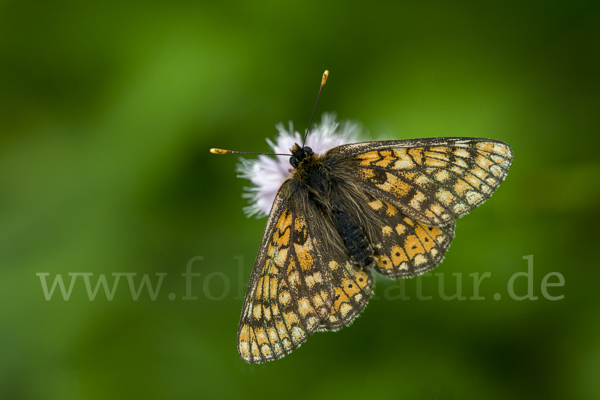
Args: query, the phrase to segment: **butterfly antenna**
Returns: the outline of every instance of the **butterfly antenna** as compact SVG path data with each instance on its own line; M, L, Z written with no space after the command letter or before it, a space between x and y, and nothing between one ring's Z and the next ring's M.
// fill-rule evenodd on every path
M291 154L277 154L271 153L251 152L235 151L231 150L227 150L216 148L211 148L210 151L213 154L231 154L233 153L238 154L242 154L263 155L284 156L291 156Z
M310 121L307 128L304 136L303 141L302 147L304 147L308 133L317 107L322 89L325 84L329 74L329 70L325 70L323 74L319 91L316 103L312 113Z

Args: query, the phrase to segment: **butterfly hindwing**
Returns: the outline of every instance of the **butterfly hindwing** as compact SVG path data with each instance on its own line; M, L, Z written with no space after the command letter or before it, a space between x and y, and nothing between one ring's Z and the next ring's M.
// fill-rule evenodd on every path
M371 242L375 252L377 260L376 270L386 276L391 278L406 277L421 274L441 263L445 252L449 246L454 234L454 223L451 222L444 226L438 227L425 225L408 217L396 207L382 200L371 197L368 205L377 213L377 217L380 223L380 230L372 233Z
M427 139L368 142L344 145L331 150L354 160L358 167L357 178L367 192L398 207L411 218L427 225L442 226L464 215L485 201L505 178L512 160L512 149L506 144L497 140L470 138L431 138Z

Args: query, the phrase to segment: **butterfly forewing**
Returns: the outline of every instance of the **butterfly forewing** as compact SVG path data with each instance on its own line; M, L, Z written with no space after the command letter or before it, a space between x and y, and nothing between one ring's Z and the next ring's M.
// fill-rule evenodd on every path
M405 214L418 221L427 225L442 226L464 215L485 201L505 178L512 159L512 151L508 145L502 142L489 139L465 138L432 138L413 140L365 142L340 146L330 151L340 153L355 160L359 167L357 177L366 191L379 198L400 208Z

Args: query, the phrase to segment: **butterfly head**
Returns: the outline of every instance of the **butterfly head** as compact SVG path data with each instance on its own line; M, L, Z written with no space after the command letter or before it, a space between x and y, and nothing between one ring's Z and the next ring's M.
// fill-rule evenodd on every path
M296 143L290 150L292 154L289 161L293 168L297 168L303 160L315 154L311 148L307 146L301 147Z

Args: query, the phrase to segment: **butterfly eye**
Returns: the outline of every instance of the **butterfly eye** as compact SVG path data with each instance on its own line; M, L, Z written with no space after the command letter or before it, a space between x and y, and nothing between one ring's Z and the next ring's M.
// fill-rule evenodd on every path
M310 148L311 147L305 146L303 149L306 156L310 156L314 155L314 151Z
M293 168L295 168L297 167L299 163L297 157L292 155L289 160L289 161Z

